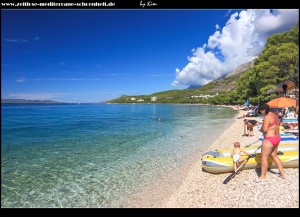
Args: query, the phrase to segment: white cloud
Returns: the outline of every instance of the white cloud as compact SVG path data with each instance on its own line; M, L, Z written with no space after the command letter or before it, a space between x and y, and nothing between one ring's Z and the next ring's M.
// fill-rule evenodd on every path
M27 78L26 80L26 77L20 77L17 79L16 80L17 83L22 83L26 82Z
M169 76L173 76L173 74L146 74L143 76L152 77L162 77Z
M16 43L20 43L22 41L15 39L5 39L5 41L10 42Z
M225 17L229 16L231 12L232 9L229 9L226 14Z
M271 10L265 9L263 10L256 9L252 10L245 10L231 15L225 26L221 29L217 23L216 28L216 32L208 38L208 42L201 47L192 50L194 56L188 57L189 63L181 70L176 68L176 80L171 84L175 86L182 85L203 85L214 79L216 79L229 73L238 66L255 58L261 53L265 45L268 36L275 33L289 30L299 19L299 9L281 9Z
M12 38L5 39L6 42L19 43L30 43L31 42L40 40L41 39L37 36L35 37L34 38L29 40L27 39L10 39Z

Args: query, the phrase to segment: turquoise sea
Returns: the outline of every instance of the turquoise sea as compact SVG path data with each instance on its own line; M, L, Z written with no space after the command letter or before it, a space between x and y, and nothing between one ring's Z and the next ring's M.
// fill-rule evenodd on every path
M59 105L1 105L1 207L121 207L131 199L133 195L158 186L163 186L162 190L168 192L168 183L172 183L173 178L187 172L181 169L195 160L194 156L201 158L200 152L209 146L234 118L237 112L229 108L200 105L144 104L116 105L112 104L63 104Z

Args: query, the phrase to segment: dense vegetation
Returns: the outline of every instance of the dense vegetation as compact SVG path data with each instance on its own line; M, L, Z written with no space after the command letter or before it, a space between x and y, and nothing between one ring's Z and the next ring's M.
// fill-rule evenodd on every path
M268 90L276 88L276 86L282 82L289 81L293 81L298 88L299 84L299 23L291 29L292 30L282 33L278 33L268 37L266 45L262 53L254 61L254 65L250 68L241 74L223 78L218 80L215 80L203 86L196 89L173 90L155 93L150 95L132 96L125 96L109 101L111 103L151 103L151 97L157 97L157 101L154 103L199 103L222 104L243 104L247 98L254 104L262 101L268 101L276 97L276 94L269 94ZM191 96L199 96L200 94L205 95L210 95L215 97L201 98L196 98ZM135 100L130 99L135 97Z

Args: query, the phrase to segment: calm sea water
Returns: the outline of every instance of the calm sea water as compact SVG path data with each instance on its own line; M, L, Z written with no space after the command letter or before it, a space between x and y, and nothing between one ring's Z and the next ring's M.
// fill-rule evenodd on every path
M1 105L1 111L1 207L121 207L123 201L135 194L157 182L157 177L165 177L166 181L172 179L173 175L179 172L180 165L184 164L191 160L189 156L207 146L216 139L216 135L224 130L237 113L233 109L209 106L189 105L132 104L126 105L92 104L82 104L80 105Z

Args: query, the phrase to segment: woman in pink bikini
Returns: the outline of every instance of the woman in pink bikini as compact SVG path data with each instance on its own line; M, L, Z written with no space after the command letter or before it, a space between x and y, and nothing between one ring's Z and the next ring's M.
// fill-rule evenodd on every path
M280 121L276 115L272 112L270 110L270 106L266 103L260 105L258 109L261 114L264 115L263 125L262 126L261 131L264 135L264 138L262 146L261 157L261 174L256 180L256 182L260 182L265 180L266 178L266 174L268 167L268 160L267 160L270 155L275 163L279 171L279 177L284 178L285 178L282 163L280 159L279 159L277 155L278 147L279 144L281 139L279 129L280 125Z

